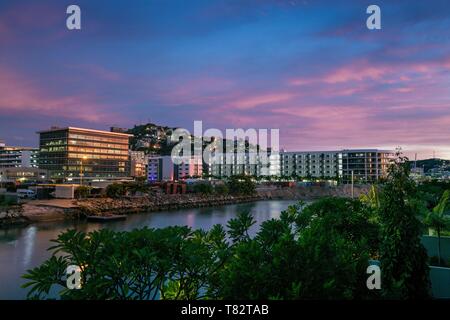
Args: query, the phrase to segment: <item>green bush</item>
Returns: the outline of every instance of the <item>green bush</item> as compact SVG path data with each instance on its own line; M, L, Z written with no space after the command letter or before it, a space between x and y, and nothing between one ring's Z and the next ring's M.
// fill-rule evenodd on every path
M214 189L214 193L218 195L227 195L229 193L229 189L227 185L225 184L217 184Z
M80 186L75 189L75 198L79 199L84 198L88 198L91 194L91 189L93 188L86 186Z
M229 178L227 182L227 186L231 194L238 195L254 195L256 191L256 184L252 179L250 176L243 175L239 175L237 176L233 176Z
M194 193L203 194L212 194L214 190L212 186L210 184L206 183L198 183L193 186L193 191Z
M125 196L127 193L127 188L124 184L118 183L114 183L109 185L106 187L106 195L111 198L119 198Z

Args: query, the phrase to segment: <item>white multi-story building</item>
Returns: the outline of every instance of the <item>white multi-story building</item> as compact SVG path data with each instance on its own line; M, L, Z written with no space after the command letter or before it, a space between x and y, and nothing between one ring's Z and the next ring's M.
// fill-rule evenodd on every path
M281 176L313 177L316 178L334 178L342 176L341 153L337 151L314 151L310 152L282 152L280 155Z
M38 166L37 159L39 151L38 149L25 147L20 147L6 146L3 142L0 145L0 168L35 168Z
M203 171L203 162L201 157L199 157L193 156L186 160L185 160L180 164L175 165L175 180L185 179L195 177L202 177Z
M331 178L336 178L341 180L345 183L351 182L351 180L358 182L374 182L386 176L388 167L390 162L394 156L394 152L386 150L370 149L355 149L351 150L329 151L295 152L281 152L281 176L294 176L306 178L320 178L324 179Z

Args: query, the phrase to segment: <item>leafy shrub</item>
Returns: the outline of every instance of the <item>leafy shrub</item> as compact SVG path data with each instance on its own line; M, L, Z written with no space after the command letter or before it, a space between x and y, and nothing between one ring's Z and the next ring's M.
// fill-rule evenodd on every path
M194 185L193 190L194 193L203 194L212 194L213 192L213 188L210 184L206 183L198 183Z
M214 189L214 193L220 195L227 195L229 193L229 189L227 185L225 184L217 184Z
M111 198L119 198L125 196L127 193L127 188L124 184L118 183L114 183L109 185L106 187L106 195Z
M254 195L256 190L256 184L252 179L250 176L240 175L238 176L233 176L228 179L227 184L229 190L231 194L238 195Z
M79 199L83 198L87 198L90 196L92 188L87 186L80 186L75 189L75 198Z

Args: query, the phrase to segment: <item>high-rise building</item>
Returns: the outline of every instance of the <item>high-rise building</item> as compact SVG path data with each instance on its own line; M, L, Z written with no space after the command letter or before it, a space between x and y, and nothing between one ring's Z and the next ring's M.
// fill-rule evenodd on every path
M51 178L64 181L74 181L82 179L91 180L107 180L128 177L130 176L129 167L129 140L131 135L122 133L103 131L71 127L59 128L54 128L38 132L40 136L40 144L39 167L48 170Z

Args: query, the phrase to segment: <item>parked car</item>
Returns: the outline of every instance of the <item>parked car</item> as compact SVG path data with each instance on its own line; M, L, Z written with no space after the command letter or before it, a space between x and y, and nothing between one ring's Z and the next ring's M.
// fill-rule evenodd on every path
M18 198L25 199L32 199L36 198L36 192L32 190L26 189L17 189L17 194Z

